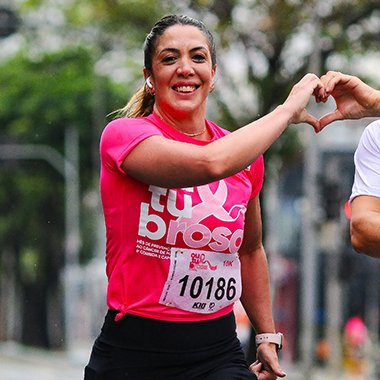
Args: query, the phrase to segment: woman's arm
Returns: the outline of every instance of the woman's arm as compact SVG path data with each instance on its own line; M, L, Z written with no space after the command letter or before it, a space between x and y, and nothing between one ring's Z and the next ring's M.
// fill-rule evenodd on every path
M262 243L262 228L260 204L258 196L253 199L249 203L246 215L246 222L244 234L244 239L239 254L241 263L242 285L242 291L241 302L257 334L258 333L275 333L275 326L273 320L268 265L266 255ZM262 365L259 377L260 380L270 379L274 376L284 377L285 375L279 364L276 349L276 345L271 343L262 343L258 348L258 359Z
M265 152L269 147L281 134L289 124L303 122L310 123L317 131L319 126L318 120L307 112L305 108L311 96L318 90L322 82L314 74L307 74L300 82L295 85L285 102L267 115L243 127L224 137L205 146L200 146L174 141L158 136L152 136L138 144L129 154L124 161L122 167L127 174L145 183L168 188L187 187L205 184L234 174L242 170L256 160L258 156Z
M354 248L357 251L373 257L380 258L380 198L372 196L362 196L364 195L355 197L351 203L351 209L352 213L351 220L351 241Z

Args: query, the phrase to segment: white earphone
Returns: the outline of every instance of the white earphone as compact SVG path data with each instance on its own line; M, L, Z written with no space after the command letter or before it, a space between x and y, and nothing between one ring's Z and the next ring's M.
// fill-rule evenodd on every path
M149 76L146 80L147 87L148 86L151 90L153 87L153 86L150 80L150 78Z

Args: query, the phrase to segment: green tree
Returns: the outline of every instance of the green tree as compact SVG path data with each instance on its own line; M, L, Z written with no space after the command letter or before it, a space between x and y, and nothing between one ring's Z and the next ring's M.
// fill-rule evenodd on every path
M3 277L9 275L9 269L16 274L15 280L19 286L20 308L20 316L23 321L22 340L27 343L49 346L59 344L59 332L55 342L46 329L48 316L53 317L59 328L61 323L60 296L60 286L59 275L63 264L64 218L64 183L61 175L46 162L35 159L26 161L0 161L0 261L0 272ZM116 104L117 89L106 80L95 74L92 58L88 51L82 48L73 48L53 53L43 54L33 60L21 53L1 66L0 73L0 118L2 127L0 143L47 145L62 154L65 128L72 127L78 129L80 142L80 172L82 197L94 188L92 167L98 165L93 161L92 148L94 136L93 126L94 100L94 82L101 81L106 113L110 111L110 104ZM91 230L91 222L86 217L86 206L81 207L83 226L88 233L83 234L82 260L91 257L93 249L93 239L96 231ZM105 123L105 114L101 123ZM0 291L5 293L6 289L2 288ZM3 309L0 315L6 315Z

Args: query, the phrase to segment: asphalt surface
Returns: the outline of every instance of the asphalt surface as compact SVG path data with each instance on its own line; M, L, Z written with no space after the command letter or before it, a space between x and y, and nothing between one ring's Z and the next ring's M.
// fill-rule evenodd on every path
M27 348L11 343L0 344L0 380L78 380L83 379L83 369L87 359L84 358L84 353L77 353L70 355L64 352L48 351L37 349Z

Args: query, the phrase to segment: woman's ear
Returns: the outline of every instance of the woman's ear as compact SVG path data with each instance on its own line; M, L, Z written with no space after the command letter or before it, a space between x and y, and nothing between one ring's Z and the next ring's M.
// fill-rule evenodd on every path
M151 82L150 77L147 77L146 80L146 84L150 90L151 88L152 90L153 86Z
M148 89L149 93L152 95L154 95L154 88L153 84L151 80L151 74L149 70L147 70L144 66L143 72L145 80L145 85Z
M217 69L217 65L215 64L212 69L212 73L211 71L212 74L212 78L215 79Z
M151 91L153 89L153 85L151 81L151 76L149 71L148 71L145 67L143 71L146 85Z

